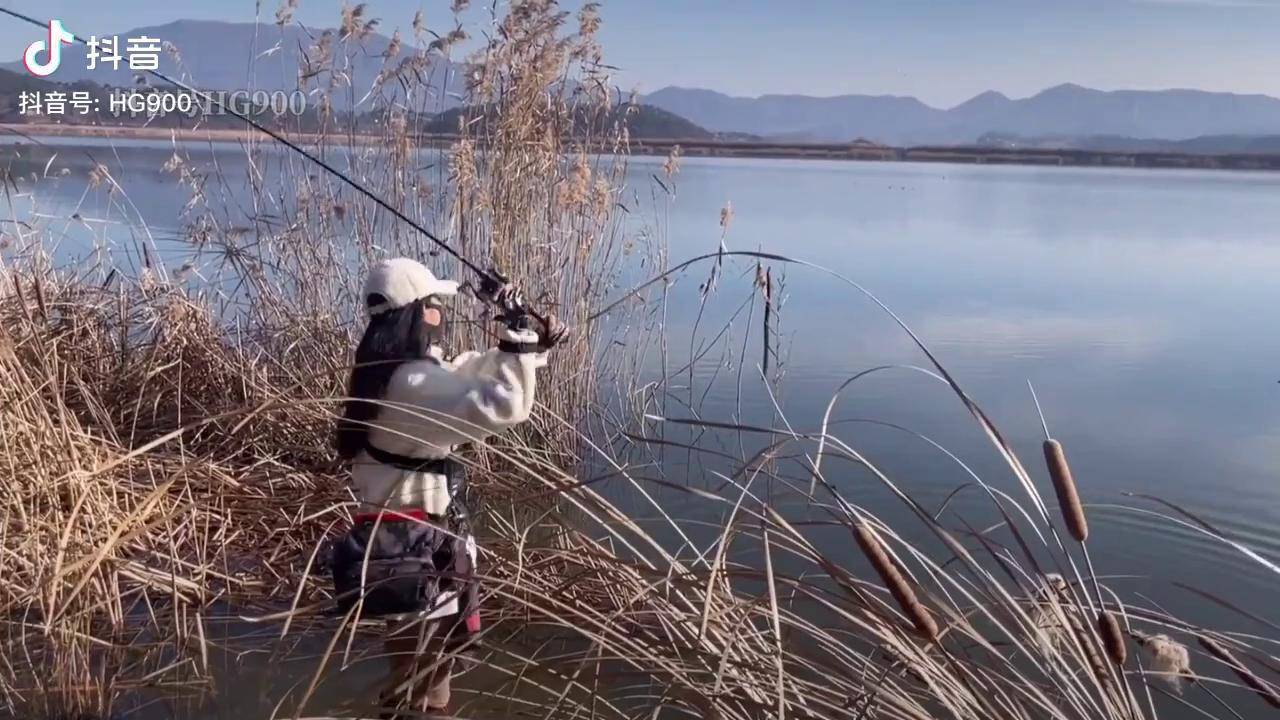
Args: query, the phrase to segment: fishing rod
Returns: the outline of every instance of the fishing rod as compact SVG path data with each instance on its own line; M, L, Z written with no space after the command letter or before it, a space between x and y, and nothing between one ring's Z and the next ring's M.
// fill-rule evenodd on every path
M485 270L465 257L444 241L409 216L339 170L281 134L262 124L211 94L195 88L158 70L148 69L142 72L188 93L195 95L209 105L240 120L327 171L366 198L416 230L487 283L502 286L507 284L507 278L495 270ZM532 308L527 308L520 300L513 306L508 300L508 305L502 309L508 314L522 309L549 329L547 319ZM48 24L0 5L0 13L42 28L47 28ZM80 36L73 34L71 43L88 47L88 43Z

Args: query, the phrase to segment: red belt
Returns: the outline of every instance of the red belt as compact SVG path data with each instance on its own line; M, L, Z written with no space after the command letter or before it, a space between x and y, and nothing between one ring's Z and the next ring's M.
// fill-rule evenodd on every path
M397 510L384 510L376 512L355 514L352 519L353 525L370 524L377 522L380 518L383 523L409 521L428 522L433 518L424 510L412 508Z

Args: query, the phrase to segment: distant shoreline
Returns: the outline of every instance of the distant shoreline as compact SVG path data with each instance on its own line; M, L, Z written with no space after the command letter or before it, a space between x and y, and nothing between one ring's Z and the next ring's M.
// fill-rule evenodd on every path
M1078 149L1004 148L980 146L931 146L895 147L858 143L834 144L802 144L754 142L667 141L632 138L631 149L634 154L667 156L677 144L685 157L746 157L759 158L975 164L1154 169L1280 170L1280 154L1203 154L1171 152L1082 150Z
M1083 167L1249 170L1280 170L1280 154L1202 154L1167 152L1133 152L1068 149L1004 148L972 146L936 146L894 147L863 143L804 144L686 139L631 139L630 152L635 155L667 156L678 146L684 157L707 157L946 163ZM0 123L0 131L34 137L69 137L210 142L239 142L264 136L254 129L137 127L123 126ZM382 143L380 136L335 134L329 137L345 142L353 140L358 144ZM419 145L445 144L458 139L453 135L433 134L418 136ZM312 143L322 139L317 133L285 133L292 142Z

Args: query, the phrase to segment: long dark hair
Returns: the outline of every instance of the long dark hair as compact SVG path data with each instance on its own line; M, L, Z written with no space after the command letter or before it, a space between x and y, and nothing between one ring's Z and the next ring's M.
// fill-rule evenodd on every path
M381 400L387 386L396 369L405 362L429 358L429 348L441 341L445 324L442 319L441 325L432 326L424 320L424 305L430 302L437 307L433 299L419 299L404 306L373 315L355 352L354 364L348 386L348 397L335 434L335 446L341 458L351 460L365 448L369 425L377 418L378 408L377 400ZM381 295L373 294L366 299L368 306L373 307L386 301Z

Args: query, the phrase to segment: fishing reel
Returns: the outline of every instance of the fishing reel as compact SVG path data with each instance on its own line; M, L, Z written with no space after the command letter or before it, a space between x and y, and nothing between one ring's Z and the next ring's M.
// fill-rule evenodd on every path
M545 350L559 343L568 333L567 328L552 315L545 316L528 307L523 296L511 283L509 278L495 269L490 269L482 278L476 293L481 299L491 303L500 311L494 319L505 324L510 329L515 331L534 330L539 336L539 347ZM534 325L530 320L537 321L538 325Z
M529 329L529 320L530 312L521 293L512 285L509 278L495 269L491 269L481 279L476 291L477 297L495 306L500 312L494 319L505 324L513 330Z

